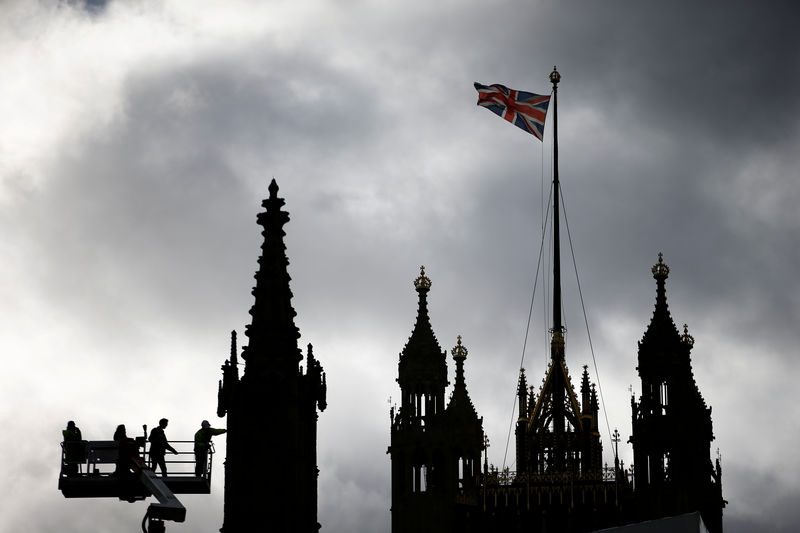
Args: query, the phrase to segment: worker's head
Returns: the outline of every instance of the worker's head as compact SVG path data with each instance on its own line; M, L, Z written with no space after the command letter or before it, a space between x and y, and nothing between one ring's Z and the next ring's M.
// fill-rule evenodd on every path
M208 428L210 427L210 423L206 420L203 420L201 424L201 427L204 428Z
M73 421L68 421L67 425L67 429L75 429L75 422Z
M166 428L168 424L168 419L164 418L163 418L159 420L159 427L164 428Z

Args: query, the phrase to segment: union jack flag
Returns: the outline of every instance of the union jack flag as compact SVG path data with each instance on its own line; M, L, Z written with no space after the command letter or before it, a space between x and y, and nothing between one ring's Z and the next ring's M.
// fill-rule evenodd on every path
M476 82L474 86L479 96L477 105L484 107L529 133L542 140L544 131L544 124L550 97L522 91L517 91L498 84L486 86Z

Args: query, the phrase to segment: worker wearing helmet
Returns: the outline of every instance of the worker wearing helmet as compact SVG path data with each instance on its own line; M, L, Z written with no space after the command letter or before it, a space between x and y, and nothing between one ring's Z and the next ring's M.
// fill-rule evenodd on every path
M212 428L207 420L202 420L201 427L195 434L194 439L194 451L196 463L195 470L195 475L198 477L204 476L206 472L206 467L208 460L208 451L211 445L211 441L212 437L218 435L226 433L227 429L220 429Z

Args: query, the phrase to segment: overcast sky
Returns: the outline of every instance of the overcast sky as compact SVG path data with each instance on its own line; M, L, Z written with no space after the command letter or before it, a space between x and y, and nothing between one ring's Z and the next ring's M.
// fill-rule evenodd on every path
M559 67L559 167L569 229L586 312L610 428L622 432L621 456L630 464L630 391L639 394L635 351L653 310L656 286L649 270L661 251L671 270L666 289L673 318L694 336L693 369L700 391L713 410L714 442L722 457L725 531L792 531L800 518L797 386L800 338L798 298L800 171L800 9L791 2L702 2L478 2L471 0L344 1L156 0L107 1L6 0L0 4L0 336L4 365L0 383L4 470L0 493L0 531L137 532L147 504L102 500L66 500L57 489L61 428L73 418L89 440L109 439L118 423L135 429L167 416L171 440L190 439L202 419L226 426L215 414L217 382L233 328L244 337L261 240L255 219L273 176L292 218L285 228L298 328L328 372L328 407L319 421L319 516L325 532L382 533L390 530L389 397L398 398L397 361L416 317L417 296L411 284L423 263L433 283L428 300L432 325L444 350L464 335L467 386L491 442L489 462L513 467L513 441L504 457L541 238L542 205L551 181L552 125L548 122L544 144L476 105L475 80L548 95L551 67ZM564 298L568 365L574 379L591 359L569 243L563 231ZM214 533L222 524L222 435L211 496L185 496L187 523L168 525L168 531ZM530 382L538 385L547 365L546 281L540 279L524 364ZM605 460L614 461L604 428Z

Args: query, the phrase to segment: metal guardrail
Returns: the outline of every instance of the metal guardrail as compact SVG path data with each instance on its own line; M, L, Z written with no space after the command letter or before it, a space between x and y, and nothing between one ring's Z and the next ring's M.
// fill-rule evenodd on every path
M61 443L61 476L85 477L110 476L115 472L118 455L118 443L114 441L87 441L69 441ZM194 441L178 441L170 441L170 445L177 450L177 455L167 451L164 458L169 477L196 477L195 468ZM140 437L135 440L141 445L140 456L149 467L153 467L149 451L150 445ZM203 477L210 480L213 464L214 447L212 442L209 449ZM161 475L161 469L158 467L158 474Z
M578 482L615 482L617 473L614 468L606 466L600 471L581 473L531 474L524 472L512 471L508 469L500 470L492 470L491 468L486 476L486 485L509 486L519 483L524 483L528 482L538 484L566 484Z

